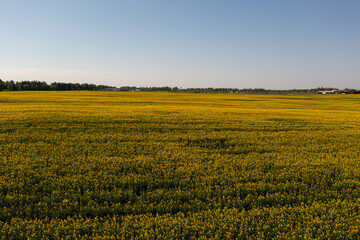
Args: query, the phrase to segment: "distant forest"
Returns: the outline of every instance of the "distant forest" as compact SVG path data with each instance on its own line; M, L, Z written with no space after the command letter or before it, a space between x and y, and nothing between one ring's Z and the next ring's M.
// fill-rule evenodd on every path
M27 90L36 91L58 91L81 90L95 90L112 89L116 87L112 87L104 85L99 85L83 83L84 84L76 83L63 83L55 82L50 84L50 85L45 82L37 81L22 81L18 82L10 81L2 81L0 78L0 91L29 91Z
M235 93L258 94L316 94L320 91L338 90L337 88L323 87L316 88L310 89L299 89L279 90L275 90L259 88L245 88L241 89L237 88L191 88L165 87L145 87L125 86L118 88L113 86L89 84L87 83L68 83L54 82L50 84L43 81L21 81L17 82L11 81L2 81L0 78L0 91L65 91L78 90L101 91L134 91L157 92L176 92L199 93ZM354 89L345 89L346 93L353 94L359 94L360 90Z

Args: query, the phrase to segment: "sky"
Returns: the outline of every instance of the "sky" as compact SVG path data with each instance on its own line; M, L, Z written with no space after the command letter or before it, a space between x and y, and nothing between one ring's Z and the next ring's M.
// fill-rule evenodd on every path
M17 81L28 80L103 84L113 86L136 86L140 87L164 86L188 88L199 87L254 88L279 89L329 87L360 89L360 0L150 0L0 0L0 79Z

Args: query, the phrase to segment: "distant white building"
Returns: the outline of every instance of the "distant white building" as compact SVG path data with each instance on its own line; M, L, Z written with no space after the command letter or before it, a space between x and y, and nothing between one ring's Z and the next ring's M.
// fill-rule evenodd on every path
M319 91L319 94L335 94L335 91L337 90L328 90L324 91Z
M346 94L350 93L346 90L326 90L324 91L320 91L317 93L322 94Z

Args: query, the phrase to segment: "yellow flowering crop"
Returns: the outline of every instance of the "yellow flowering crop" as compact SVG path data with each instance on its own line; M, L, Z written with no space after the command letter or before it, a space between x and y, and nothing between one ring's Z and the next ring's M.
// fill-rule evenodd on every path
M360 95L309 95L299 96L216 94L156 93L130 92L0 92L0 239L305 239L357 239L360 234Z

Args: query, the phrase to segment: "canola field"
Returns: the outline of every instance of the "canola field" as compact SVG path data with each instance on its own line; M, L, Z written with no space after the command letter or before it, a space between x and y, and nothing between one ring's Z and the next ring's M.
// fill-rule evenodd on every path
M360 233L360 95L310 95L302 96L164 93L123 92L0 92L0 239L359 239Z

